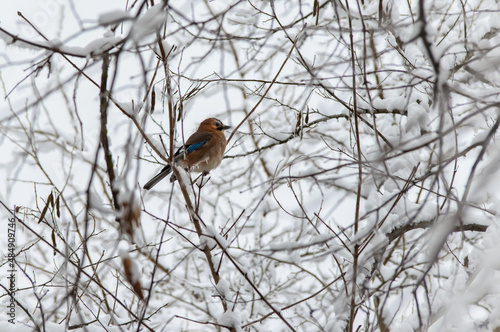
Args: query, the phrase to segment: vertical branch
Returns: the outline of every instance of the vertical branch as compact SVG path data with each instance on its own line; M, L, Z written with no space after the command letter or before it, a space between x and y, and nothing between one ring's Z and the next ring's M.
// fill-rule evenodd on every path
M104 53L103 56L102 72L101 76L100 93L100 122L101 126L100 131L100 142L104 152L104 156L106 164L107 173L109 178L113 201L114 206L115 210L119 210L119 206L117 198L118 192L114 185L115 178L113 162L111 153L109 149L109 145L107 127L107 119L108 113L107 113L109 102L108 104L109 93L107 90L107 85L108 73L110 61L110 57L108 53Z
M168 56L165 50L163 43L163 39L159 33L157 33L157 41L163 66L165 78L165 85L167 101L168 112L169 118L169 164L173 165L174 148L175 126L176 112L173 101L170 80L171 77L167 61Z
M200 239L203 235L201 224L201 221L196 212L192 201L189 196L188 189L185 183L179 173L176 167L172 167L173 172L177 178L183 197L185 201L188 212L191 220ZM218 272L214 265L211 253L211 250L207 244L203 249L205 255L213 278L215 283L218 284L220 277ZM222 304L225 312L227 310L227 305L224 299L222 299Z
M158 33L157 38L164 68L167 99L169 115L169 130L170 138L169 142L170 154L170 160L173 172L178 181L190 218L200 239L203 235L201 221L196 212L193 202L189 196L188 189L173 162L174 153L174 139L175 127L176 111L173 102L171 84L171 78L167 61L167 55L164 49L160 35ZM218 284L220 279L219 274L214 264L209 246L205 246L203 249L205 256L215 284ZM222 297L221 302L225 313L228 309L225 301ZM200 196L201 194L201 188L200 190Z
M346 5L348 15L349 29L349 35L351 47L352 84L353 100L353 108L355 127L355 138L357 150L356 153L358 158L357 162L358 166L358 181L355 210L354 229L354 234L357 234L359 226L359 216L361 195L362 183L362 161L361 148L360 143L358 115L357 102L356 79L354 41L352 23L352 18L350 14L349 3L347 0ZM356 284L358 264L359 249L359 245L355 243L353 253L353 271L350 308L349 327L350 332L354 331L354 320L356 313Z

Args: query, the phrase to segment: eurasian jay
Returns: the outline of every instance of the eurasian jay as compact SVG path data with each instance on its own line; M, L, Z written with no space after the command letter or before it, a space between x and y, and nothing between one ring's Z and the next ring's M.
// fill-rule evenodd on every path
M174 163L190 171L201 172L206 175L213 169L220 165L226 147L227 141L223 131L232 127L224 125L220 120L213 118L208 118L201 123L195 133L191 135L182 147L180 147L174 155ZM170 173L172 172L171 165L166 165L160 172L144 185L144 189L149 190ZM171 176L171 182L176 180L175 176Z

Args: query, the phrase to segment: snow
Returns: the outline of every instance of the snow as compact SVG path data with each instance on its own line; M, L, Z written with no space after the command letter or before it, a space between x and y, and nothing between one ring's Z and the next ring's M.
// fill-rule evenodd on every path
M114 37L104 36L103 38L97 39L91 42L82 49L80 54L87 56L88 55L93 56L91 55L96 55L101 54L104 52L110 51L114 47L120 43L121 43L122 39L121 37ZM66 50L70 51L74 51L74 48L62 48L63 53Z
M227 298L225 297L230 295L229 288L229 284L226 280L222 279L219 279L219 282L215 285L218 295L225 299Z
M16 321L16 324L12 324L6 321L0 321L0 330L4 331L15 332L30 332L36 329L36 326L32 323L25 324L24 322ZM49 322L45 322L45 327L47 331L56 332L64 332L68 330L64 324L60 324ZM123 330L119 327L107 326L106 330L112 332L118 332ZM103 327L98 324L91 324L85 326L89 329L95 329L99 330Z
M199 242L199 247L202 249L206 247L210 248L211 249L217 248L217 243L213 237L207 236L201 236ZM213 261L215 262L213 263L218 265L218 262Z
M128 20L132 19L132 17L129 12L121 10L113 10L99 15L98 20L99 25L103 25L103 26L116 24Z
M163 3L159 3L151 8L133 24L130 35L132 39L138 44L142 42L143 39L149 35L157 32L161 25L165 22L166 18L165 8Z
M427 110L422 106L416 103L413 103L408 106L408 115L406 125L406 132L410 134L410 132L416 136L420 136L421 131L427 129L428 124L430 121L428 114L428 110Z
M121 111L123 111L132 117L135 117L139 112L142 108L144 104L136 102L133 100L131 101L117 101L116 103L120 108Z
M243 331L241 328L241 320L238 313L230 311L226 311L228 312L223 313L217 320L218 323L224 326L236 328L236 331Z
M66 45L64 42L58 39L54 39L47 41L42 40L34 42L34 45L18 40L14 40L6 34L0 31L0 39L3 39L6 44L22 48L34 50L39 50L43 47L50 49L54 49L60 52L74 56L86 57L89 56L95 56L111 50L117 45L121 43L123 39L120 37L110 36L106 34L101 38L93 40L83 47Z
M205 230L209 236L216 240L217 244L223 249L227 249L228 248L228 244L227 240L220 235L215 229L213 226L208 225L205 229Z

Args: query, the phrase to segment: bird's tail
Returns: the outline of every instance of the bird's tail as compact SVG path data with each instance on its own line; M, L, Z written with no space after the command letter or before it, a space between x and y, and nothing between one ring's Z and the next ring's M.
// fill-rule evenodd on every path
M172 172L172 169L170 165L166 165L159 173L146 183L143 187L144 189L149 190L153 187L159 182Z

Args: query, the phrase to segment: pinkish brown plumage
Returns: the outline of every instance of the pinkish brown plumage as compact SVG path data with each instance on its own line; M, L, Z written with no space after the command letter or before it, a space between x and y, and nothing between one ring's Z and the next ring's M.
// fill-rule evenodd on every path
M227 143L224 130L231 128L225 125L219 120L215 118L209 118L200 123L197 131L191 135L182 147L174 154L174 162L182 167L191 171L200 172L207 174L213 169L219 166L222 160ZM144 185L144 189L149 190L169 174L172 170L171 165L166 165L159 173ZM175 181L175 177L172 177L171 181Z

